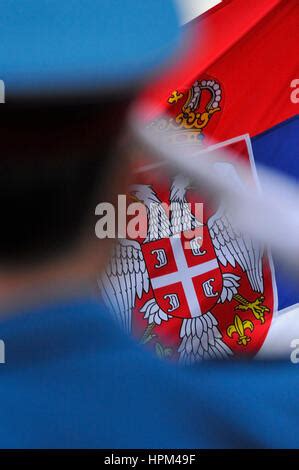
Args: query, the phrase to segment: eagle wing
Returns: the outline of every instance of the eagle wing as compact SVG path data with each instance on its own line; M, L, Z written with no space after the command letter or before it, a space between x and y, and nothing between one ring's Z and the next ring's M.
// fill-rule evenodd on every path
M246 274L252 289L256 292L263 292L262 256L263 255L261 246L254 244L251 238L234 229L230 220L228 213L220 206L218 210L208 221L208 227L215 250L218 259L223 266L230 264L233 268L238 264Z
M125 239L120 241L114 248L109 264L99 280L98 283L102 297L107 307L126 332L130 332L131 328L131 320L132 310L135 306L136 300L141 298L143 294L149 292L150 286L150 280L143 254L139 243L135 241ZM168 320L168 315L161 310L153 298L146 302L140 311L144 314L144 318L150 323L154 322L160 324L162 320Z
M101 294L106 305L116 319L123 327L125 331L129 332L131 327L131 312L135 305L136 298L141 298L144 292L148 292L150 287L149 277L140 244L136 241L124 239L119 241L119 243L114 247L112 255L108 265L98 282Z

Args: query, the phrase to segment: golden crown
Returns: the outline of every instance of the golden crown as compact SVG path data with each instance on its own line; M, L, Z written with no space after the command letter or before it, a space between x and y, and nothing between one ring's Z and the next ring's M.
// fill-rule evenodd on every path
M216 80L210 79L196 80L188 91L182 92L174 90L167 100L170 105L175 107L176 112L174 116L169 114L164 115L153 121L149 126L154 130L158 132L167 132L169 137L168 139L170 143L180 144L184 145L189 144L197 144L201 142L202 138L202 132L209 122L213 115L221 110L220 104L222 99L222 91L220 85ZM204 109L202 105L203 91L207 92ZM177 105L182 101L182 107ZM183 100L184 96L187 99Z

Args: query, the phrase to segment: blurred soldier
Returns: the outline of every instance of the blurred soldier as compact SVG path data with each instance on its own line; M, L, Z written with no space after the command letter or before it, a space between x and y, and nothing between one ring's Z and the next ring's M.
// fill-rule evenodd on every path
M111 242L97 240L94 234L94 208L99 201L114 202L116 195L125 191L125 182L128 165L121 151L114 151L118 136L124 127L126 112L138 86L170 53L170 45L175 47L178 34L176 19L171 2L166 0L92 0L64 2L56 0L7 0L1 4L0 29L0 69L6 88L6 103L0 107L0 186L1 190L0 281L1 314L0 335L5 344L6 362L0 366L0 395L1 405L0 444L2 448L173 447L218 447L295 446L298 442L298 374L293 365L206 365L190 371L177 370L152 358L118 330L93 292L95 274L104 267Z

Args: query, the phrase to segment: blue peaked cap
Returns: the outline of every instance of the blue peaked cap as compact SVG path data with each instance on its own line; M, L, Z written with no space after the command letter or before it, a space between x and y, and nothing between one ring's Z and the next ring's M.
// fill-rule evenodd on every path
M176 12L172 0L2 0L0 8L0 77L5 83L6 90L9 95L30 95L95 92L104 88L122 88L139 81L169 58L179 39L179 30Z

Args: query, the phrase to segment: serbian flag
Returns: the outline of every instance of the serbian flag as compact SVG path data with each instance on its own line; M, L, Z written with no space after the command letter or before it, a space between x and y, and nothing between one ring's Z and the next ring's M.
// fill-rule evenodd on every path
M176 62L170 70L145 91L141 102L150 102L154 113L168 112L176 119L190 104L199 87L199 95L196 111L200 115L196 122L201 131L192 138L206 144L220 142L246 134L250 135L253 157L256 162L281 171L299 180L299 57L298 53L299 35L299 4L297 0L233 0L224 1L211 10L195 19L186 26L187 39L184 50L178 52ZM283 309L299 302L299 288L277 268L276 275L278 294L278 309ZM187 126L191 124L191 119L187 118ZM177 139L191 138L184 135Z
M186 179L180 176L168 177L162 167L138 167L132 192L134 197L146 207L147 229L142 237L122 244L119 255L115 254L105 280L104 287L106 298L114 301L113 310L128 330L162 357L170 357L186 364L208 359L249 356L254 357L261 351L273 325L273 319L279 310L298 302L298 289L276 269L269 253L263 252L251 242L235 231L228 217L220 207L212 209L205 204L204 194L194 193ZM297 118L299 95L298 45L299 41L299 5L297 0L235 0L225 1L185 26L187 38L182 49L177 51L176 60L167 72L149 85L140 98L137 106L147 110L149 125L158 132L168 130L171 145L181 146L183 159L184 146L190 145L197 151L198 165L202 154L222 148L241 159L251 169L251 181L241 181L232 164L223 162L214 168L242 190L249 191L258 184L255 162L266 164L295 176L299 176L299 122ZM203 202L203 211L195 211L197 202ZM190 237L189 226L196 229Z
M298 48L299 34L299 5L297 0L233 0L223 2L205 14L194 20L186 26L187 37L183 50L179 50L173 66L159 79L148 87L143 96L143 101L149 101L152 108L159 112L165 111L165 106L169 111L176 103L181 108L188 92L197 80L202 89L202 106L208 91L207 83L215 80L214 86L219 84L219 105L213 109L220 108L219 112L213 113L208 125L204 130L204 135L220 142L247 133L254 137L293 117L298 113L299 91L299 70Z

